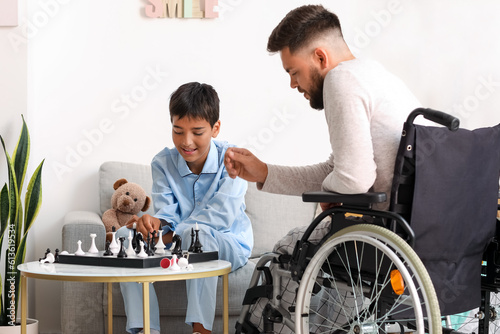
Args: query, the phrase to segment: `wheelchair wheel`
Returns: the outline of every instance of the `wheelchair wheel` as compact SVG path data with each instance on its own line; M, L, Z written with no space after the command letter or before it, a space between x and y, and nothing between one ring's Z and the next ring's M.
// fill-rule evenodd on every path
M297 298L295 320L295 329L297 334L314 333L346 333L361 334L396 333L411 332L420 334L427 333L441 333L442 328L438 301L431 280L420 259L409 245L397 235L382 227L371 225L354 225L338 232L321 246L308 265L300 282Z
M488 293L490 303L485 307L489 310L481 310L477 308L471 311L446 317L446 327L461 333L490 334L500 334L500 293L490 292L492 293ZM488 315L484 313L488 311Z

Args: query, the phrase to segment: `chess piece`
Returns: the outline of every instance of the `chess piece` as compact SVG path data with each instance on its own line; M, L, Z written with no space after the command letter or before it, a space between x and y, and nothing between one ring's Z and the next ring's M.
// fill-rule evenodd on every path
M137 255L141 250L140 242L143 241L143 236L141 232L137 232L136 239L136 246L135 251Z
M47 253L48 254L51 252L49 248L47 248L43 258L39 258L39 262L43 263L42 262L43 259L44 261L47 257Z
M88 253L94 254L98 254L99 252L97 248L95 243L95 239L97 235L95 234L90 234L91 240L91 246L89 250L88 249Z
M179 265L180 269L187 269L188 265L189 265L188 260L187 258L183 257L182 257L178 259L177 264Z
M154 231L150 233L148 239L148 250L147 252L148 256L153 256L155 253L155 245L154 240L156 233L156 231Z
M138 245L137 238L137 225L134 221L133 226L133 236L131 246L134 250L137 249ZM130 246L129 247L130 249Z
M171 252L173 254L181 256L182 254L181 246L182 244L182 239L180 235L174 233L172 238L172 242L176 244L175 245Z
M194 254L195 253L202 253L202 245L200 241L199 240L199 230L198 223L196 223L195 236L195 241L193 249Z
M194 230L195 229L191 228L191 241L189 249L188 247L188 252L193 252L194 250L194 239L195 235Z
M161 228L158 232L158 241L155 246L155 254L165 254L165 244L163 243L162 236L163 231Z
M112 239L109 248L113 255L117 255L120 250L120 247L116 239L116 230L114 226L112 228Z
M81 245L82 244L81 240L79 240L77 241L78 247L77 251L74 254L74 255L81 256L85 255L84 251L82 250Z
M47 249L47 250L44 257L39 260L40 263L53 263L55 260L54 254L50 253L50 249Z
M175 255L172 256L170 269L174 271L179 271L180 269L180 267L177 262L178 262L177 255L173 254Z
M119 239L120 245L120 249L117 255L118 258L123 258L127 257L127 255L125 251L124 243L125 237L120 237Z
M135 257L136 254L132 244L133 237L132 236L132 231L129 231L128 242L128 246L126 252L127 256L130 257Z
M112 256L113 254L110 249L110 241L108 240L107 242L106 240L105 251L103 254L103 256Z
M55 251L54 259L54 263L59 263L59 249L56 248Z
M149 255L145 252L144 247L144 241L139 241L140 252L136 255L139 257L143 258L147 258L148 256Z

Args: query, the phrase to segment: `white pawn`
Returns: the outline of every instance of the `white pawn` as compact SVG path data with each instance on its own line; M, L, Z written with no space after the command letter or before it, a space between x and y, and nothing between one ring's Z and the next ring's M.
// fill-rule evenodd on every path
M144 250L144 242L142 241L140 241L140 249L141 247L139 254L138 252L137 257L146 258L148 257L147 253Z
M163 230L161 229L157 232L159 232L158 241L156 245L155 246L155 254L165 254L165 244L163 243L162 236Z
M81 240L77 240L78 248L76 252L74 254L78 256L86 255L84 254L86 253L82 250L81 245L82 244Z
M90 234L91 240L92 238L91 245L91 246L89 250L88 249L88 253L95 254L99 253L99 252L96 246L95 242L96 234Z
M170 267L171 270L174 271L179 271L181 269L178 263L177 259L177 255L174 254L172 257L171 262L173 262L173 263Z
M113 231L112 234L112 240L109 246L109 250L111 251L113 255L117 255L118 254L120 250L120 246L116 240L116 235L115 237L116 231Z
M188 261L188 259L184 257L180 257L182 258L179 258L177 262L181 270L182 269L187 269L189 264Z
M136 255L135 251L132 246L132 240L133 238L131 234L131 231L129 231L128 242L128 248L126 250L127 257L135 257Z

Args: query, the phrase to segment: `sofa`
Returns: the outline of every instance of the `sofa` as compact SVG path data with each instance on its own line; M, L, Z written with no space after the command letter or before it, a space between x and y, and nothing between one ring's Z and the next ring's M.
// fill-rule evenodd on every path
M245 266L229 273L229 330L233 333L242 305L242 301L256 263L263 254L271 251L275 242L292 228L310 223L316 214L317 203L303 203L300 197L271 194L259 191L254 183L249 183L245 198L247 214L251 220L254 236L254 246L251 258ZM62 231L62 249L72 253L76 251L78 239L82 241L82 249L88 249L91 243L90 234L97 233L96 244L101 251L105 246L105 229L101 219L103 212L110 208L114 182L121 178L140 184L150 196L152 183L150 166L125 162L104 162L98 170L99 194L89 194L89 196L99 196L99 207L92 211L72 211L65 215ZM61 300L62 306L61 322L62 333L89 333L98 334L107 332L107 290L104 283L63 282ZM158 296L162 331L171 334L190 333L191 328L184 323L187 303L186 297L185 282L155 282L154 286ZM113 284L113 333L125 333L126 317L119 284ZM222 279L219 278L214 326L213 333L222 333ZM152 206L144 213L153 214Z

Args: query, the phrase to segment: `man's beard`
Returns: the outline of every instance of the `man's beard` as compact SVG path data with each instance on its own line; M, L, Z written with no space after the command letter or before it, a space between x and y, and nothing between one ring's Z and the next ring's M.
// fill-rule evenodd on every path
M324 109L323 92L324 79L321 76L319 72L316 68L312 68L311 71L312 72L311 77L312 85L310 91L309 90L310 96L310 106L315 109L320 110Z

